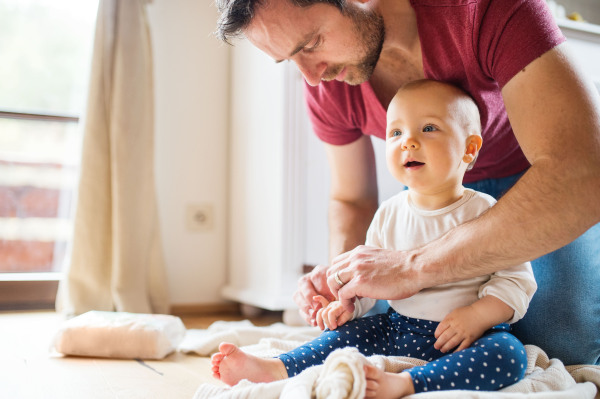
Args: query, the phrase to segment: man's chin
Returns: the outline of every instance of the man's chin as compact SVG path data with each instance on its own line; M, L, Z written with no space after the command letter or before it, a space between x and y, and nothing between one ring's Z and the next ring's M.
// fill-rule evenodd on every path
M359 74L349 74L345 77L344 81L345 83L350 85L355 86L359 85L369 80L370 76L370 74L361 73Z
M347 79L343 81L349 85L356 86L361 84L367 81L369 79L365 78L359 78L361 79L355 78L347 78Z
M356 86L368 81L370 76L365 76L365 74L358 74L347 73L343 80L338 80L334 78L336 77L328 78L323 78L322 81L324 82L339 81L345 83L349 85Z

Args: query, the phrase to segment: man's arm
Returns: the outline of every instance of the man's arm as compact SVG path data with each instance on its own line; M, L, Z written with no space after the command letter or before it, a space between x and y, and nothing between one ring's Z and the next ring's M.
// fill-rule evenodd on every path
M370 137L364 136L349 145L339 146L325 144L331 173L331 186L329 208L330 259L365 243L366 232L378 207L378 194L375 157Z
M455 229L442 239L440 250L458 249L459 254L452 255L451 270L445 277L450 280L484 274L537 258L571 242L600 220L600 99L593 85L585 80L566 54L563 45L545 53L517 74L503 88L502 93L511 125L522 149L532 166L509 192L488 212L472 222Z
M378 205L375 158L371 141L369 137L364 136L354 142L343 146L325 145L331 173L331 185L329 209L330 259L359 245L364 244L367 230ZM299 307L300 313L310 324L317 325L316 312L321 305L312 298L318 294L330 301L335 299L328 287L326 271L330 265L319 265L310 273L300 278L298 288L294 295L294 300Z
M494 272L538 257L561 247L575 239L600 220L600 98L591 83L586 81L565 54L563 46L559 46L535 60L511 79L504 87L502 93L510 121L516 136L525 154L532 165L515 186L488 211L479 217L452 230L441 238L415 250L400 252L360 247L335 259L328 273L328 287L346 301L355 296L378 298L400 299L411 295L424 288ZM332 274L339 270L341 280L348 283L339 291ZM391 270L382 269L382 264L388 264Z

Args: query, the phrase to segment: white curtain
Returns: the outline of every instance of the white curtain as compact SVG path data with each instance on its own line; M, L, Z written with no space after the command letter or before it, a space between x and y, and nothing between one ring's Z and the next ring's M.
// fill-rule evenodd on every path
M60 284L57 299L57 309L71 316L91 310L111 310L144 313L167 313L169 309L165 271L159 229L154 180L154 140L153 79L151 41L145 6L148 0L101 0L98 13L87 109L85 117L81 172L70 263Z

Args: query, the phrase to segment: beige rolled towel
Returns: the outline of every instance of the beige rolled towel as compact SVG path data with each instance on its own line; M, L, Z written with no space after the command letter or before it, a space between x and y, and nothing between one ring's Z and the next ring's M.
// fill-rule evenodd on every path
M315 384L313 393L317 399L360 399L364 398L366 390L366 379L363 366L368 363L367 359L354 348L343 348L332 352L327 358L319 375Z

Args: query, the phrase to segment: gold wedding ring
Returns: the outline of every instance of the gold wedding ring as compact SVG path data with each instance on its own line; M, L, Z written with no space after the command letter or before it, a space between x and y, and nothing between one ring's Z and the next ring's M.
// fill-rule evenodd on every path
M345 285L344 281L343 283L339 276L339 271L336 271L334 274L334 278L338 285L341 287Z

